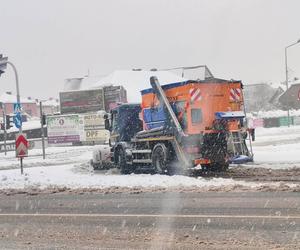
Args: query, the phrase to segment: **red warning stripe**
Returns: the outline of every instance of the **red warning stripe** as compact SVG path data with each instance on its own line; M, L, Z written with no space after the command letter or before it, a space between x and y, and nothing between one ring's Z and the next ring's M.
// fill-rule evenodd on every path
M200 88L193 88L191 89L190 90L190 94L192 103L194 101L200 101L202 97L201 95L201 91Z
M18 147L22 142L27 148L28 146L28 142L26 138L22 135L19 135L16 140L16 148L18 148Z

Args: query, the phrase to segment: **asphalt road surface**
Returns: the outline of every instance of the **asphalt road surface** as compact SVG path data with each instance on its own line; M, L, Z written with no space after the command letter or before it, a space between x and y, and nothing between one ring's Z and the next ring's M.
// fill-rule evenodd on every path
M127 193L107 194L92 193L72 194L68 193L27 195L18 194L9 196L0 194L0 249L300 249L300 195L296 192L236 192L170 193L157 192L132 194Z

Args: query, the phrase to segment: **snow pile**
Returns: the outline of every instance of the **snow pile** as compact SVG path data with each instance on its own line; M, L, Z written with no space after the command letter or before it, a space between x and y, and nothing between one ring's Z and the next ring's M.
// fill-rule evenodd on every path
M87 163L91 158L93 147L91 146L82 146L80 147L50 147L46 148L46 158L47 159L43 160L42 155L42 149L33 149L28 151L29 156L25 158L23 162L24 168L37 167L44 167L49 166L49 167L61 165L68 165L68 164L72 165L76 164ZM4 153L1 153L0 162L0 175L2 170L13 169L19 168L20 165L18 159L16 159L14 150L9 152L7 152L7 156L4 155Z
M212 189L213 190L224 190L237 187L251 189L260 189L266 186L266 184L241 181L236 181L231 179L217 178L207 179L200 177L196 178L184 176L175 176L157 175L141 174L137 175L133 174L129 175L96 174L86 172L84 173L76 171L72 165L66 165L62 166L54 166L50 168L43 168L41 167L25 169L25 175L21 176L19 169L9 170L0 173L0 189L38 189L57 188L80 189L105 189L117 187L120 188L144 188L148 189L155 188L177 188L179 189L192 188L199 191ZM279 187L282 183L270 184L267 185L274 188ZM292 188L298 186L294 184L287 185Z
M8 170L3 173L0 172L0 189L11 188L17 189L32 188L32 187L37 188L44 189L48 187L64 187L73 189L88 188L96 188L103 189L101 188L120 187L132 188L136 187L149 188L159 187L163 188L180 187L196 187L200 188L209 187L218 187L232 185L240 185L250 187L255 184L239 181L235 181L230 179L216 178L209 180L199 177L200 178L195 178L184 176L175 176L157 175L141 174L137 175L133 174L128 176L124 175L111 175L75 172L73 166L54 166L50 168L41 168L43 167L25 169L25 175L21 176L20 169Z
M300 159L299 155L300 149L300 126L294 126L290 127L268 128L256 128L256 140L253 144L254 157L255 163L261 167L276 168L285 168L300 167ZM267 163L267 165L263 164Z
M30 150L28 158L24 159L24 176L20 175L19 163L15 156L15 152L8 152L7 157L1 152L0 157L0 190L13 189L25 189L36 188L40 189L55 188L86 189L85 188L103 189L116 187L125 189L128 188L166 188L170 189L175 188L181 190L188 188L198 191L205 190L231 190L236 188L251 190L263 189L264 187L276 189L282 185L282 182L268 183L239 181L227 178L211 178L180 176L173 176L142 174L122 175L115 169L107 171L93 171L89 165L89 161L92 156L93 146L82 146L80 147L48 147L46 150L46 159L42 160L42 153L41 149ZM246 164L248 168L285 168L300 167L300 126L292 126L294 127L274 128L260 128L256 130L256 140L253 145L255 163ZM289 188L300 186L295 184L285 184Z

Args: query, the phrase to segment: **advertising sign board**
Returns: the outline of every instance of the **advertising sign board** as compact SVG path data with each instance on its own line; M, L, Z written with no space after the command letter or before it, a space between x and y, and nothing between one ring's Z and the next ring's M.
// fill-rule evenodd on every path
M82 122L80 123L83 124L83 131L81 139L81 141L88 141L103 142L107 141L107 138L109 138L109 132L105 129L103 115L97 114L89 114L85 115L82 115L81 118Z
M102 142L106 142L108 140L109 136L109 131L102 129L104 130L86 130L85 133L85 140L83 141L89 141Z
M82 90L74 91L62 92L58 95L60 95L60 102L61 114L83 113L104 110L104 98L103 89L93 89L89 90Z
M80 141L80 125L79 116L77 115L62 115L58 116L47 116L47 121L48 139L48 143L51 144L63 143L78 142Z

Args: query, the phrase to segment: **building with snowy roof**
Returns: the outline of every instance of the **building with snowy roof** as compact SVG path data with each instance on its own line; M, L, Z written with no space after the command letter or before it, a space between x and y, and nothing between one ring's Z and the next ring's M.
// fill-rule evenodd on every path
M96 82L93 86L93 88L96 88L107 85L120 85L124 87L127 91L128 102L138 102L141 100L141 96L140 91L147 88L151 87L150 82L150 77L155 76L157 77L161 85L179 82L186 81L186 79L180 76L169 71L164 71L130 70L117 70L102 78Z
M0 108L0 109L1 114L4 110L6 114L13 114L14 112L14 103L17 103L17 97L10 92L5 92L7 93L3 93L0 97L0 101L2 104ZM28 98L21 97L20 100L22 108L24 113L28 115L28 116L37 117L39 116L39 110L35 100L31 99L30 97Z
M60 111L59 104L59 100L54 98L50 98L47 100L42 100L42 109L44 114L48 115L52 115L59 112Z
M280 107L280 103L278 101L279 96L283 93L283 91L281 87L275 88L269 84L265 83L260 83L258 84L244 85L244 94L246 109L248 112L252 112L255 111L255 112L263 110L265 111L274 109L278 109Z
M294 110L300 109L300 83L295 84L291 85L289 89L279 97L279 101L282 106L282 107L285 111L287 108L292 109L296 109Z

